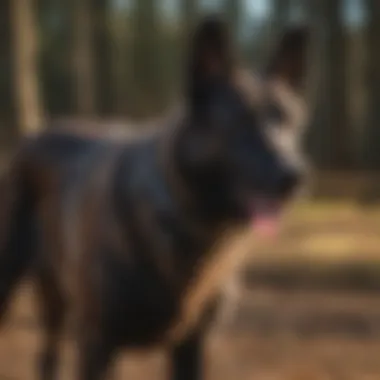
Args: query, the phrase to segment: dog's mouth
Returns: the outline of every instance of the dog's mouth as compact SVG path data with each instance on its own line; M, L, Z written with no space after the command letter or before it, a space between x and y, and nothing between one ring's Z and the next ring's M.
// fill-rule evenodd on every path
M284 203L283 201L273 198L257 197L253 199L251 206L251 223L252 229L255 234L260 237L267 238L275 238L278 234L280 230L281 221L281 217L283 213Z

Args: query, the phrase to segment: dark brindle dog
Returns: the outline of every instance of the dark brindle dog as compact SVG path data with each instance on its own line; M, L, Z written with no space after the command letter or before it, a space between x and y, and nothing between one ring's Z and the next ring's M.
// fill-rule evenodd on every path
M297 85L304 42L303 34L297 31L289 37L292 42L279 49L268 76L259 81L246 82L243 75L236 70L225 26L215 18L207 18L195 33L189 61L183 113L168 128L134 139L116 139L61 130L51 130L30 138L23 144L1 184L0 213L1 252L0 261L0 310L4 311L13 289L28 269L32 269L42 307L46 334L42 353L41 376L45 380L56 378L58 346L67 305L75 316L78 363L76 380L103 379L112 360L121 348L148 347L157 343L169 346L173 364L172 379L201 379L201 344L208 313L225 278L237 265L252 228L262 229L273 223L301 180L300 167L286 157L266 129L269 122L286 118L271 85L280 79L290 88Z

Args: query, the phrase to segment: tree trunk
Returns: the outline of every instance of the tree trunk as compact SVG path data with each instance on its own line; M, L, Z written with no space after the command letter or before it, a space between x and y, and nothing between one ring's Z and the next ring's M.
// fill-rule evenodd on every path
M181 24L183 32L183 38L186 39L188 38L188 34L193 30L198 15L199 5L199 0L180 0L180 12Z
M366 0L367 12L369 16L367 34L367 48L368 52L367 59L367 86L368 90L367 117L366 124L364 130L364 136L361 146L361 168L367 173L367 180L366 185L360 197L360 201L366 204L370 204L378 202L380 195L380 179L379 175L380 163L380 151L379 147L380 137L380 110L379 106L380 102L380 56L378 39L380 34L380 3L376 0Z
M321 167L325 158L324 147L324 142L329 140L329 134L330 126L326 124L327 116L326 117L325 96L327 91L326 82L326 69L327 61L326 54L325 31L323 25L323 21L325 17L324 6L320 0L311 0L305 7L306 18L308 23L312 28L314 32L311 39L311 43L308 60L308 82L306 86L306 100L309 111L310 118L306 133L305 146L313 165Z
M242 1L240 0L225 0L225 8L228 20L229 20L230 27L232 35L234 40L237 41L239 40L239 30L241 22L242 10Z
M108 24L109 41L110 58L109 69L110 67L109 79L109 91L112 104L109 104L111 113L115 116L121 117L127 115L128 111L128 99L130 88L130 50L130 30L129 25L125 21L120 22L117 13L118 9L110 9L112 19L116 19L116 23Z
M11 123L14 119L13 105L14 103L11 95L12 93L11 62L11 43L10 16L9 18L10 10L10 0L3 0L0 4L0 68L1 66L0 75L0 118L1 122L8 121Z
M92 12L94 31L93 37L95 52L95 70L97 81L97 108L100 114L105 115L109 115L112 114L114 98L113 100L112 81L112 60L115 58L111 46L111 41L112 35L109 22L110 12L110 5L111 1L107 0L92 0Z
M38 75L38 57L37 34L37 27L35 17L35 4L33 0L10 0L10 15L12 25L13 45L14 85L16 111L19 129L22 134L33 133L42 128L43 118L43 111L40 93Z
M134 34L133 71L135 82L134 88L136 104L135 103L136 116L144 117L149 116L159 111L161 103L165 96L164 89L160 84L160 71L161 59L160 40L158 24L158 18L156 13L157 5L155 0L135 0L134 19Z
M342 8L342 0L330 1L332 0L326 0L326 6L327 31L326 48L327 66L326 75L327 91L325 100L328 113L328 117L327 124L330 129L330 138L328 156L329 161L328 164L333 169L345 169L351 167L353 154L351 147L351 138L352 132L348 114L348 101L347 64L346 41L344 27L340 11Z
M345 32L340 11L342 7L342 0L331 1L327 0L315 0L315 13L321 12L319 16L320 47L319 52L323 58L321 63L322 69L319 84L316 114L311 133L313 141L309 141L313 147L315 162L321 169L336 170L343 170L352 168L353 160L353 150L351 144L352 132L348 114L347 61Z
M378 0L367 0L369 20L367 40L368 56L368 119L365 134L366 132L364 149L365 167L368 170L380 170L380 105L380 48L379 44L380 28L380 4Z
M71 0L73 25L72 42L73 53L72 62L72 71L74 96L77 113L83 116L89 116L95 114L96 110L96 94L94 61L93 30L93 17L92 13L91 0Z

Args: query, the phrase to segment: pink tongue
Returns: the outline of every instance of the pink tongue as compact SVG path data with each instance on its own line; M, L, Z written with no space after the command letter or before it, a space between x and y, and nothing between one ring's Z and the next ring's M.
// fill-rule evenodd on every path
M253 218L252 223L252 227L254 232L259 236L263 238L274 238L277 236L279 228L279 221L277 216L275 215L260 215L262 216L257 216Z

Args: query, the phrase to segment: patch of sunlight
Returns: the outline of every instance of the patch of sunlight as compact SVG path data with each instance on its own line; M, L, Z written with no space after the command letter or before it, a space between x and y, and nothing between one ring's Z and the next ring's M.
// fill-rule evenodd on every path
M302 255L323 259L334 260L340 260L349 258L359 258L363 259L367 258L380 257L380 239L376 239L374 238L366 240L362 237L355 234L348 235L346 234L320 234L322 235L310 236L302 239L296 244L297 248L297 251L302 252Z
M372 206L369 208L364 208L362 209L362 213L367 217L374 220L380 221L380 205L374 205L376 206ZM379 226L379 231L380 229L380 224Z
M372 206L368 209L359 205L359 204L353 201L346 201L304 201L296 202L293 206L289 208L289 219L293 221L298 221L309 220L315 222L326 220L330 220L332 218L354 218L360 215L369 216L376 218L380 217L380 204Z
M360 245L360 250L365 253L373 253L376 255L380 258L380 236L375 236L377 237L369 237L358 242L358 245Z

